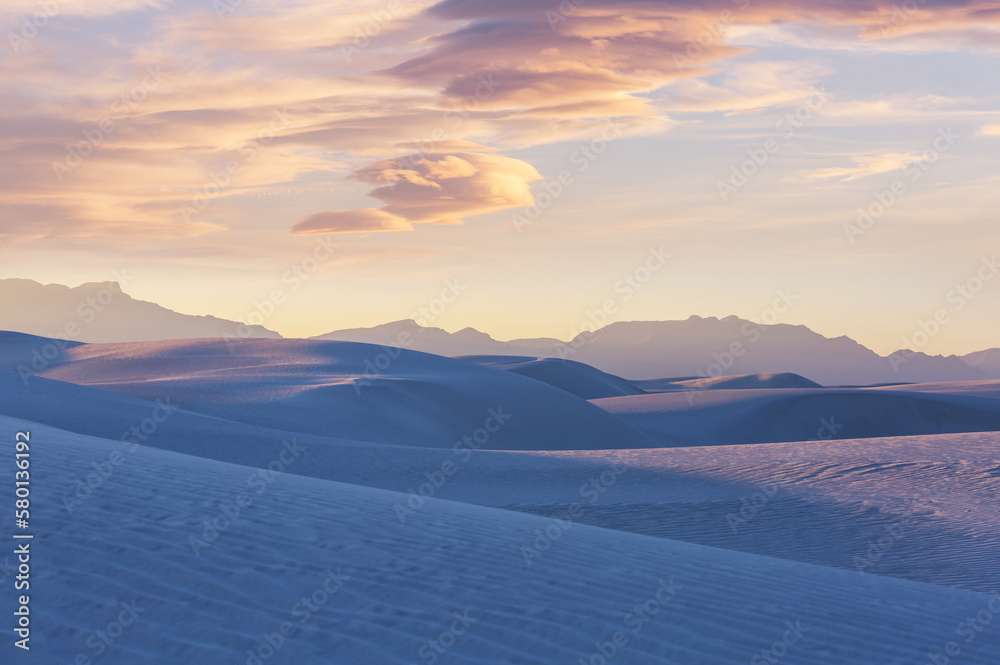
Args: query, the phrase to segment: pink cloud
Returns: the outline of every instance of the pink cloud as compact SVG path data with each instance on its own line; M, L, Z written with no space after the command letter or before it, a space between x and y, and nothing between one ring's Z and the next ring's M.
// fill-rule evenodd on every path
M296 235L338 233L350 233L392 231L411 231L413 228L406 220L376 208L366 208L350 211L329 211L316 213L311 215L292 227L291 234Z

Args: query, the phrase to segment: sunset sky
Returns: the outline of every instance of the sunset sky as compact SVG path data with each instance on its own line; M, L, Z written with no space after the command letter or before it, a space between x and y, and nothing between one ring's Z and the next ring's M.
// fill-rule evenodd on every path
M568 338L608 299L616 302L611 320L656 320L731 314L759 320L782 291L798 298L777 321L806 325L827 336L848 335L881 353L892 352L942 308L950 321L920 351L949 354L1000 346L1000 279L992 261L1000 246L1000 0L886 2L879 0L540 1L506 0L263 2L251 0L3 0L0 69L0 275L71 285L126 277L125 292L183 312L244 320L277 289L285 298L262 324L289 337L410 318L457 282L459 296L428 324L455 330L471 325L500 339L542 336ZM646 263L658 252L671 255L664 265Z

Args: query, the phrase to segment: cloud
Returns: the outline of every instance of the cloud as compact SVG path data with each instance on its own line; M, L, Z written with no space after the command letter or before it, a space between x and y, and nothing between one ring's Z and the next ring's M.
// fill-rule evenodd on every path
M734 55L740 50L723 45L721 32L702 44L691 42L698 29L716 17L696 11L678 12L644 3L589 2L584 6L554 4L549 12L536 4L474 3L441 2L428 11L429 16L447 20L467 20L463 25L429 39L426 51L384 71L389 76L438 90L445 103L458 103L478 109L524 110L553 107L563 114L573 110L577 117L597 117L605 114L609 103L645 114L656 113L656 109L638 102L638 96L658 89L669 83L692 75L691 68Z
M464 217L533 204L530 183L541 178L537 171L527 162L496 154L489 147L477 152L412 153L393 158L380 160L352 172L351 178L362 182L379 185L368 194L385 202L384 209L368 208L349 211L330 211L313 214L291 228L291 234L328 233L348 233L378 231L411 231L414 223L463 224ZM451 142L452 147L480 147L466 142Z
M0 193L10 205L5 232L49 240L59 236L96 238L113 228L116 239L161 238L175 228L178 236L261 228L233 198L274 188L333 184L345 175L375 186L370 194L384 203L381 212L333 210L306 218L295 229L324 225L347 231L403 230L416 223L456 223L470 216L532 203L530 184L541 177L529 163L503 155L507 150L599 137L607 118L615 118L625 136L659 134L676 124L668 112L741 113L798 103L827 73L820 62L727 64L722 77L712 68L751 51L746 46L890 44L944 49L989 47L1000 19L997 0L927 0L919 11L900 17L896 0L829 0L795 3L783 0L593 0L582 2L452 0L386 4L383 0L294 0L280 5L243 2L220 18L209 3L175 3L164 0L61 0L61 11L14 57L0 59L0 83L4 96L0 134ZM969 100L891 98L862 102L833 98L818 122L895 124L960 111ZM129 108L80 167L59 180L52 168L115 113L115 104L144 80L148 66L162 66L163 80ZM38 0L0 0L0 12L16 32L24 16L38 11ZM289 121L271 130L267 143L247 149L247 142L270 128L275 109L287 109ZM178 211L207 190L212 203L185 223ZM215 190L217 175L234 161L240 172ZM828 177L850 178L877 166L857 164ZM310 201L295 213L351 206ZM880 26L888 21L893 29L883 36Z
M975 100L947 97L935 94L905 95L880 96L874 99L833 100L824 110L824 117L843 124L857 121L864 122L880 122L925 121L933 119L942 119L965 113Z
M1000 124L995 124L991 125L986 125L980 128L980 135L984 136L995 137L1000 137Z
M365 208L351 211L328 211L313 214L291 228L291 234L296 235L338 233L353 233L383 231L410 231L414 229L406 220L376 208Z
M915 161L922 159L920 155L912 153L884 153L886 154L856 156L852 158L855 166L847 167L838 167L813 170L806 174L806 180L836 179L840 182L847 182L860 179L874 175L902 169Z
M270 69L319 74L324 70L329 74L332 65L339 73L350 72L362 74L385 65L399 63L399 49L424 37L431 28L428 23L416 20L423 11L433 4L433 0L299 0L277 3L257 3L221 0L196 4L201 10L172 12L159 20L158 25L169 40L204 61L239 52L248 62L266 54ZM223 8L221 15L216 14L220 4Z
M148 8L161 9L169 4L164 0L55 0L49 4L38 0L1 0L0 5L0 14L24 14L30 18L36 15L54 17L59 15L64 16L103 17Z
M490 153L459 152L455 153L414 153L395 158L377 161L354 172L351 177L362 182L380 185L369 194L385 202L384 210L412 222L446 224L460 223L463 217L534 204L529 183L542 178L536 169L525 161Z
M736 65L728 69L716 85L702 79L683 82L673 87L671 110L689 112L714 112L737 113L769 108L784 107L804 102L817 96L821 89L820 82L823 76L833 72L827 65L811 62L756 61L749 63Z

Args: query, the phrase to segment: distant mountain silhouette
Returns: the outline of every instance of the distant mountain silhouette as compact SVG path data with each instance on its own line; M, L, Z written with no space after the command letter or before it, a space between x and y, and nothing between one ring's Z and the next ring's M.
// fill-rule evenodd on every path
M732 316L721 319L693 316L683 321L617 322L591 333L582 333L568 343L552 339L522 339L503 342L470 328L451 334L439 328L424 328L409 319L375 327L331 332L317 339L365 342L409 348L442 355L500 355L566 358L585 363L605 372L635 380L669 377L711 377L727 375L788 372L798 374L825 385L837 385L972 380L1000 377L1000 362L977 367L956 356L945 357L902 351L885 358L847 337L827 338L805 327L784 324L762 325Z
M995 377L1000 377L1000 348L994 348L965 355L961 357L963 361L974 367Z
M749 374L794 373L827 386L1000 379L1000 349L991 349L963 356L935 356L900 350L885 358L847 337L827 338L802 325L761 325L733 316L722 318L693 316L685 320L617 322L567 341L545 338L499 340L470 327L451 333L439 328L422 326L408 319L372 327L333 331L312 339L351 341L406 348L444 356L513 356L521 358L561 358L584 363L602 371L632 380L684 377L690 379ZM191 338L245 337L280 338L279 334L258 325L247 325L210 316L191 316L130 297L114 282L90 283L73 288L21 279L1 279L0 284L0 329L81 342L123 342Z
M243 337L266 338L281 338L279 334L261 326L247 325L211 316L198 316L182 314L153 303L134 299L122 291L117 282L87 283L74 288L56 284L43 285L28 279L1 279L0 284L0 329L81 342L125 342L191 338Z
M341 330L318 336L310 339L359 342L411 349L443 356L486 355L511 355L512 346L508 343L495 340L487 334L467 327L452 334L440 328L421 326L412 320L406 319L369 328L360 328Z

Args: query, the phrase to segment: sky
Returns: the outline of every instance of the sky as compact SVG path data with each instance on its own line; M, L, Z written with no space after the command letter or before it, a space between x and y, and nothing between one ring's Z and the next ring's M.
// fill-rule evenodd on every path
M1000 347L1000 222L1000 1L583 0L266 2L251 0L0 0L0 276L71 285L117 279L130 295L180 311L259 323L292 338L410 318L452 331L471 326L501 339L544 336L567 339L592 323L735 315L768 323L804 324L826 336L847 335L883 354L905 347L938 355Z

